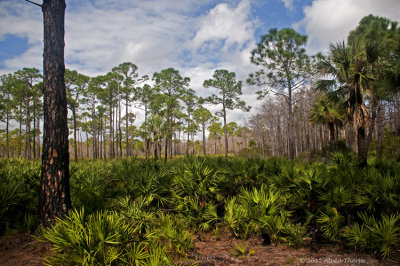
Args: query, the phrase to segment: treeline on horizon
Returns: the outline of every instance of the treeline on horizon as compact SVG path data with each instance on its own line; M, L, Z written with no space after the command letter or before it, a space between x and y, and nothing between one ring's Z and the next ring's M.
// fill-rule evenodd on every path
M259 71L250 74L246 84L261 88L257 95L264 101L262 107L255 112L244 127L226 119L226 113L235 109L250 111L250 106L240 99L243 85L234 72L223 69L215 70L214 75L205 81L203 86L210 89L210 96L201 98L190 87L190 77L184 77L173 67L154 73L149 86L150 77L142 75L135 63L125 62L115 67L107 74L94 77L89 77L73 70L65 70L65 80L69 111L70 145L71 155L77 160L81 158L119 158L137 155L169 158L184 154L237 154L245 156L285 156L291 159L325 155L339 149L357 151L362 164L366 164L368 151L375 151L378 157L385 156L400 158L400 30L397 23L381 17L370 15L361 20L359 24L344 41L330 44L328 55L307 55L305 48L307 37L291 29L272 29L263 36L251 54L250 61L259 67ZM0 76L0 119L2 123L0 130L0 157L23 157L29 159L39 159L41 151L42 103L42 76L37 68L24 68L13 73ZM144 123L135 126L135 110L144 111ZM218 105L219 111L213 114L208 109L208 105ZM202 132L202 141L195 140L195 134ZM210 133L206 140L206 130Z

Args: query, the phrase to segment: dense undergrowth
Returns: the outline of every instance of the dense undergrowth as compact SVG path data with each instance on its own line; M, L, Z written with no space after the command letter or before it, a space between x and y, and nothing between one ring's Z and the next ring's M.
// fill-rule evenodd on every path
M258 158L187 157L171 160L167 162L135 158L106 161L93 161L87 160L71 164L71 194L73 209L67 218L58 221L53 228L41 231L44 238L53 243L56 252L46 261L53 265L116 265L127 264L131 265L158 264L167 265L182 257L193 248L193 236L201 231L218 235L225 231L236 238L245 239L256 235L268 242L277 242L297 247L301 245L307 236L318 236L318 241L329 242L372 253L384 258L397 255L400 245L400 161L370 157L367 168L358 168L357 156L351 153L334 153L326 163L316 162L312 163L294 162L281 158L262 159ZM16 230L28 232L35 229L39 186L40 163L22 160L0 160L0 230L2 234L7 231Z

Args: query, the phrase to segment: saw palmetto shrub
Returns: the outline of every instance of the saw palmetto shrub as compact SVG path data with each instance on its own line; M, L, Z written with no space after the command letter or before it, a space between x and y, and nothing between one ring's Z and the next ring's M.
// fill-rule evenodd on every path
M21 159L12 159L10 160L0 160L0 235L2 235L5 231L15 229L25 232L29 232L35 228L39 194L40 180L40 162Z
M394 257L399 249L400 163L394 159L379 159L370 155L367 168L360 168L357 155L348 151L332 153L327 161L307 163L272 157L267 159L234 157L224 158L220 156L191 156L176 158L168 161L136 158L109 160L84 160L70 164L72 209L68 217L59 221L52 229L47 230L43 235L57 247L53 256L48 259L49 264L61 264L171 264L173 260L188 253L193 247L194 234L205 232L214 233L228 232L234 238L247 239L252 236L264 238L264 243L277 242L296 247L301 245L306 237L316 234L319 241L334 243L377 254L382 257ZM2 232L13 229L24 231L32 231L36 222L40 176L40 162L23 160L0 160L0 228Z

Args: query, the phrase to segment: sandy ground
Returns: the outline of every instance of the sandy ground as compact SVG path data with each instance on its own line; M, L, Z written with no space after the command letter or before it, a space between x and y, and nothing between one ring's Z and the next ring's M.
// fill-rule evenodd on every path
M307 243L302 247L298 248L294 248L283 245L262 245L262 238L252 238L246 241L234 239L227 237L222 237L218 239L212 235L203 235L195 240L195 249L188 257L178 261L182 265L190 265L194 263L198 265L267 265L275 266L282 265L400 265L400 258L395 258L390 260L380 261L374 256L347 250L337 246L329 245L316 245L312 248ZM30 266L43 265L43 258L47 256L51 253L51 244L40 241L31 236L24 234L16 234L4 237L0 241L0 265L5 266L11 266L28 265ZM235 254L239 246L247 248L244 254Z

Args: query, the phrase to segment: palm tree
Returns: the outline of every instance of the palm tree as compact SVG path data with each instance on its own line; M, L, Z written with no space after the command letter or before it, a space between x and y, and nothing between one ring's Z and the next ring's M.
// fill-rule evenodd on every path
M339 127L343 125L344 118L344 114L342 106L342 99L335 97L331 97L327 94L322 94L316 98L309 112L309 119L311 123L318 124L323 124L327 125L330 133L330 144L331 152L334 152L335 148L335 141L337 137L335 134L335 128Z
M363 38L355 37L349 39L347 43L343 42L330 45L330 61L324 60L320 66L323 73L333 75L334 80L321 80L320 83L330 87L333 83L332 82L336 83L336 92L345 94L345 103L347 114L347 119L353 122L355 128L357 133L357 146L359 158L361 159L360 166L366 166L367 162L368 146L367 144L366 129L370 121L370 113L365 103L368 94L371 90L377 78L375 69L380 57L381 49L378 49L381 45L379 41L365 41Z

